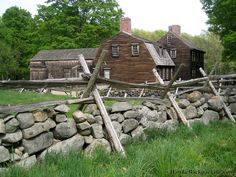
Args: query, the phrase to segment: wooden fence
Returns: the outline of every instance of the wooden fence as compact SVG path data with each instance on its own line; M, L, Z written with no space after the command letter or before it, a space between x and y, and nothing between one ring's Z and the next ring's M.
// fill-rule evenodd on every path
M147 100L161 104L166 104L164 100L159 98L146 98L141 97L144 89L148 89L162 92L162 98L167 97L173 106L177 113L181 121L190 128L191 128L188 121L180 108L175 100L176 95L186 93L195 90L211 91L216 95L224 102L216 88L222 88L224 87L223 83L236 83L236 74L215 76L206 74L202 68L200 70L203 76L202 78L193 79L185 81L176 81L179 73L182 67L178 68L173 78L168 82L164 83L163 81L155 69L153 69L153 74L157 77L157 82L149 84L148 83L140 84L129 83L116 80L109 79L103 78L98 76L99 70L107 52L108 51L103 51L100 57L95 69L93 73L91 74L84 59L82 55L79 56L80 62L81 65L85 74L83 75L84 80L80 80L75 78L65 79L32 80L28 81L24 80L12 81L0 81L0 88L5 89L14 89L18 88L31 89L37 89L41 88L48 89L57 87L61 88L66 87L81 87L85 88L83 94L80 99L76 99L63 101L56 101L46 102L34 104L5 107L0 107L0 112L8 114L9 113L21 111L21 112L34 110L35 109L41 107L41 108L61 104L71 104L86 103L95 102L98 106L102 116L104 124L109 136L111 142L115 150L119 152L125 156L125 153L123 148L112 124L108 114L103 103L103 100L108 99L126 101L129 99L134 100ZM110 88L106 97L101 97L97 89L96 84L106 84L113 88L132 89L137 88L141 89L140 96L135 98L129 98L125 96L125 98L117 98L109 97ZM224 110L227 116L234 122L235 121L230 111L224 103ZM175 94L170 93L171 90L175 90ZM91 93L93 97L89 97ZM228 84L226 88L229 88Z

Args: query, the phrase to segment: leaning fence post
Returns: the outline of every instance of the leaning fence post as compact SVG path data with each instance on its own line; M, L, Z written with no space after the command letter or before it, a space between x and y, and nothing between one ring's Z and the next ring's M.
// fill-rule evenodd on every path
M177 78L181 70L183 69L184 65L185 64L181 64L178 68L174 75L171 79L166 88L164 91L163 96L162 94L162 98L165 98L165 96L174 82Z
M106 97L109 97L110 93L112 89L111 85L107 93Z
M87 86L84 91L81 97L81 98L85 98L89 97L89 96L93 89L95 85L98 74L99 74L100 68L105 59L105 57L108 52L107 50L103 50L99 58L95 68L88 82ZM78 107L79 110L83 110L85 108L84 105L85 104L80 104ZM85 76L87 74L91 74L90 71L88 70L89 72L84 72ZM82 65L81 61L80 64ZM81 66L84 67L86 66ZM86 65L87 67L87 64Z
M207 82L212 91L215 95L219 97L223 105L224 110L230 120L231 119L234 123L235 121L235 120L230 111L224 102L222 98L215 88L213 84L209 79ZM203 69L201 68L199 68L199 70L204 77L207 77L207 75Z
M125 155L125 152L123 148L116 132L113 126L110 118L103 103L103 102L97 89L93 87L93 88L92 92L96 103L101 113L104 123L105 127L110 138L111 142L113 145L116 151L117 151ZM82 54L78 56L82 67L85 74L91 74L88 67L86 62ZM90 94L88 93L87 93L88 95Z
M186 127L190 127L190 125L186 118L185 117L184 113L182 111L179 107L173 96L170 92L167 91L167 94L168 98L173 106L179 117L184 124L188 126ZM161 82L162 86L164 83L162 79L158 73L154 67L153 72L157 79L160 84Z
M92 92L93 88L95 85L97 77L100 71L100 68L105 59L105 55L106 56L108 52L107 50L103 50L100 57L99 58L95 68L90 78L87 86L83 94L82 98L84 98L88 97L91 92ZM84 74L91 74L89 70L87 70L89 71ZM83 68L86 66L82 66Z
M139 94L139 98L141 98L144 92L144 87L141 91L140 96Z

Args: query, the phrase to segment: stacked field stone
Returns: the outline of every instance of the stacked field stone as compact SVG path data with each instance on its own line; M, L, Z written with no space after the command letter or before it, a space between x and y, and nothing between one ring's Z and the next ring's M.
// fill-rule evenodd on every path
M99 110L96 104L88 104L83 113L80 111L75 111L72 118L67 118L67 113L70 109L65 105L59 105L53 108L50 107L29 112L24 112L11 115L7 115L0 113L0 168L7 166L10 162L23 167L30 167L39 159L43 159L47 153L53 152L66 154L71 150L82 150L86 153L90 154L98 147L104 148L107 152L111 152L112 148ZM123 145L133 138L140 138L145 140L147 131L162 129L174 130L179 126L179 121L176 113L169 101L165 99L164 104L160 104L153 102L144 101L142 105L136 106L132 106L126 102L115 102L112 106L107 108L110 118L120 140ZM191 93L183 95L179 98L176 98L179 106L183 111L187 119L191 125L196 122L207 124L211 121L227 119L223 107L222 100L218 97L211 94L195 91ZM231 111L234 117L236 117L236 88L222 92L224 101Z

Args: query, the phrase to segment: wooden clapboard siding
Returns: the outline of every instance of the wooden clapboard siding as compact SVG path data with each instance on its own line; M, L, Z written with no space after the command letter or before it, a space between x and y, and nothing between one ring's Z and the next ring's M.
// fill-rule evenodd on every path
M83 54L85 57L87 63L90 68L92 67L92 62L94 59L96 55L97 49L95 48L84 48L80 49L64 49L48 50L44 50L40 51L31 59L30 66L30 78L31 80L35 80L53 78L58 79L56 78L79 77L78 73L83 71L82 70L78 59L78 54Z
M103 68L111 68L110 73L111 79L134 83L142 83L146 81L151 82L155 81L155 78L152 72L152 69L155 68L155 64L151 56L144 43L144 41L133 36L122 32L121 32L104 42L99 49L96 57L97 59L103 49L107 49L108 50L108 54L106 57L105 63L106 64L102 65L100 75L103 76L104 72ZM119 57L115 58L112 57L111 50L111 45L116 43L119 47ZM138 43L139 45L139 56L132 56L131 47L132 42L133 43ZM95 65L96 64L96 60L95 59L94 64Z
M199 70L200 67L204 68L204 51L197 47L192 43L179 35L172 32L169 32L160 39L157 41L159 42L166 46L167 49L170 54L170 52L171 49L176 49L177 53L176 58L172 58L172 59L176 66L174 67L177 68L179 67L182 62L185 66L181 73L180 74L181 79L186 80L194 78L201 77ZM196 61L199 61L197 62L192 62L192 54L193 50L196 54ZM171 36L171 43L169 44L167 44L167 37L168 35ZM193 75L193 70L197 71L195 75Z

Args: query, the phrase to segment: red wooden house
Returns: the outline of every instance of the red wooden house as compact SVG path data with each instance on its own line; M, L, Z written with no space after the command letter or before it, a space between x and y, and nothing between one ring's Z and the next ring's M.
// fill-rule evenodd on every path
M143 83L147 81L152 82L156 81L152 71L153 68L157 68L162 74L164 80L168 80L172 77L174 70L175 64L171 59L167 51L162 44L145 39L131 34L131 20L128 18L122 18L121 21L120 32L109 39L102 44L98 50L97 59L103 49L107 49L109 52L101 69L100 75L108 78L123 81L134 83ZM95 58L94 62L94 66L97 62Z
M175 64L177 69L182 62L185 66L185 67L180 75L181 79L185 80L193 78L201 77L201 73L199 72L199 68L202 67L203 69L204 65L204 54L205 52L190 41L181 36L181 27L178 25L171 25L173 26L169 26L169 31L160 39L157 41L159 42L165 46L171 58Z

